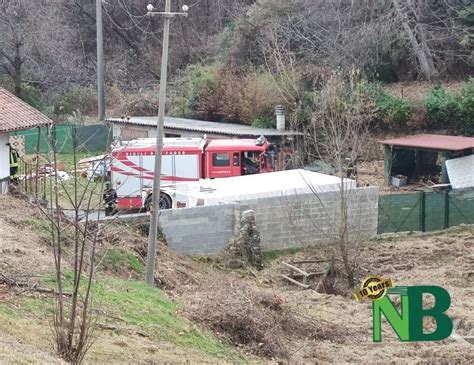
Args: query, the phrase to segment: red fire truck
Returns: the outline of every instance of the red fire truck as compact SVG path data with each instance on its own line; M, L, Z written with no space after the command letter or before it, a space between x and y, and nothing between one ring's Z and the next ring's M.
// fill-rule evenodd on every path
M268 172L274 171L277 150L275 145L268 142L263 136L256 140L244 139L221 139L209 140L205 138L165 138L164 143L162 163L162 186L160 200L160 209L172 209L172 199L167 191L171 189L178 183L203 179L221 178ZM148 138L130 141L125 145L114 149L112 153L111 169L111 176L112 186L117 193L119 209L150 209L155 155L155 140Z

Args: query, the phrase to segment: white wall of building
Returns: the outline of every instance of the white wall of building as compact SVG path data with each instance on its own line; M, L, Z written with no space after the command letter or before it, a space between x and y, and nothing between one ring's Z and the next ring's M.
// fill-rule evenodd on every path
M7 179L10 175L9 149L10 148L6 145L9 141L9 135L5 133L0 134L0 193L5 193L7 189L8 183Z
M156 128L144 126L138 126L133 125L133 126L113 124L113 135L114 139L120 139L123 141L128 141L133 139L142 138L156 138Z

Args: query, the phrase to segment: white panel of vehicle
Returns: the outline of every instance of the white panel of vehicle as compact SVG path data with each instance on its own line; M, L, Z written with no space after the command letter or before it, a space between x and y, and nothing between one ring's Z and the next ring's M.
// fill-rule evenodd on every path
M199 155L176 155L176 174L175 176L183 178L192 179L199 179Z
M140 179L131 176L127 176L118 172L114 172L112 176L113 182L113 186L116 187L116 191L118 196L139 196L141 191L140 186Z

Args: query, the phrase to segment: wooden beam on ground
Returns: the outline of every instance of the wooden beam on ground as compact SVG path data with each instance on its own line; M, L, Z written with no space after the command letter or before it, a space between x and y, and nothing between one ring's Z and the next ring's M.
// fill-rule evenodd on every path
M287 276L282 274L281 277L291 282L292 283L304 288L307 289L309 288L309 285L305 284L302 283Z
M318 260L309 260L297 261L293 261L292 264L303 264L318 263L329 262L332 260L330 259L322 259Z
M291 277L296 278L302 278L306 277L309 278L317 276L324 275L325 273L325 271L320 271L322 272L309 272L307 276L300 274L295 274Z
M293 270L306 277L310 276L309 275L308 273L301 269L295 266L285 262L282 262L283 265Z
M57 295L59 294L56 290L48 288L39 287L37 283L31 285L28 283L19 281L13 278L11 278L1 273L0 274L0 284L4 284L12 288L16 287L20 288L24 288L28 291L32 291L41 293L46 294L50 294ZM73 294L70 292L62 292L62 295L65 296L72 297Z

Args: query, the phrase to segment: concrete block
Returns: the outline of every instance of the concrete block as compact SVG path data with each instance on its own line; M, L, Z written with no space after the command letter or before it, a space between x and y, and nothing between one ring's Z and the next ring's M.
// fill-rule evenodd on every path
M170 246L183 253L202 254L216 253L224 248L232 236L238 233L240 218L245 210L254 209L257 226L261 234L262 244L265 249L279 249L283 248L325 244L337 235L340 195L336 193L319 193L317 197L312 194L288 197L276 197L250 200L234 204L183 209L163 212L167 215L162 218L164 232L167 236ZM373 188L362 188L350 192L348 196L349 203L349 226L354 235L369 235L376 231L378 218L377 209L377 198L378 190Z

